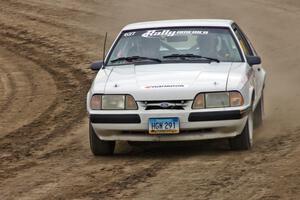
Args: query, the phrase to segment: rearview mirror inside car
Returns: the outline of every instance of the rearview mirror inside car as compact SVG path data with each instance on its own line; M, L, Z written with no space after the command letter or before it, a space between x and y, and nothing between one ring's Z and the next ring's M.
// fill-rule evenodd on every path
M99 61L95 62L90 65L90 69L93 70L100 70L103 64L103 61Z
M246 56L247 61L250 66L257 65L261 64L261 58L258 56Z

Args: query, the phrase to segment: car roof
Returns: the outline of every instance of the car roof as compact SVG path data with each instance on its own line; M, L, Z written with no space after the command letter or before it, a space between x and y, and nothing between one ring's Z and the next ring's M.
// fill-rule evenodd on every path
M152 28L171 27L195 27L199 26L210 27L229 27L234 23L232 20L220 19L183 19L179 20L169 20L153 21L141 22L129 24L123 28L123 32L124 30L143 29Z

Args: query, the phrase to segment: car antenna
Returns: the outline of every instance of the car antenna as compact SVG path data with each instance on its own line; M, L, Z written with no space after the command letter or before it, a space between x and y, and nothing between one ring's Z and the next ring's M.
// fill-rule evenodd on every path
M108 35L106 31L104 39L103 52L102 59L103 57L103 63L101 68L100 69L100 70L104 67L105 63L105 59L106 51L105 53L106 49L107 35Z

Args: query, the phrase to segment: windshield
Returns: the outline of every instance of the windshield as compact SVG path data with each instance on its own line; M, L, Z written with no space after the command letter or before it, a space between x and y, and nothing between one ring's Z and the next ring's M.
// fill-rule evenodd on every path
M242 62L241 55L233 36L228 28L216 28L202 27L194 28L184 27L182 28L174 28L152 29L136 30L123 32L114 46L108 58L107 65L115 65L136 63L140 62L147 63L147 62L151 63L155 62L157 63L172 62L210 62L214 61L223 62Z

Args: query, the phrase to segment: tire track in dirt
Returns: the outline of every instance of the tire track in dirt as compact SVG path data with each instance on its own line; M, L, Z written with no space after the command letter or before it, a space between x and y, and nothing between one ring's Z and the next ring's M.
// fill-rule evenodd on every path
M2 72L0 76L1 76L1 78L3 89L4 90L2 94L4 96L0 97L2 98L2 102L0 104L0 113L3 113L8 108L11 103L12 105L12 99L14 99L15 95L15 90L16 88L15 83L12 78L10 74L3 68L0 69Z
M70 174L77 174L73 179L85 181L82 183L77 184L65 183L60 186L64 187L64 191L60 193L56 193L54 187L52 193L56 195L51 197L51 194L45 194L42 199L67 199L71 198L80 199L117 199L132 195L137 185L148 180L150 178L156 176L158 172L164 168L167 164L166 162L159 159L148 160L144 159L137 159L133 157L131 159L127 157L127 159L120 159L119 163L114 161L109 164L102 165L100 161L96 163L91 160L86 163L78 165L75 169L72 165L67 169L68 173L66 178L71 178ZM61 158L71 154L65 152L57 157ZM135 169L128 171L128 168L133 168ZM45 183L46 184L51 183L51 180ZM59 180L55 183L61 184ZM52 160L53 156L49 159Z
M169 199L181 197L177 192L181 193L182 197L187 196L193 199L199 198L198 194L202 194L200 199L230 199L229 197L235 196L240 185L252 187L254 183L261 179L261 185L263 186L269 178L264 170L268 164L281 160L292 154L297 147L300 139L300 130L292 130L290 135L274 137L270 141L258 143L256 148L249 152L227 152L222 149L222 153L215 152L216 146L220 146L219 142L206 143L201 141L198 146L192 146L182 151L176 148L166 149L159 153L161 156L165 154L162 159L151 164L146 168L138 170L134 173L122 176L116 180L103 185L100 187L94 182L83 188L78 189L82 195L78 198L84 198L89 197L93 199L141 199L145 196L138 196L138 192L147 193L146 186L157 185L168 187L168 181L176 182L176 176L182 177L186 175L180 173L183 166L184 170L192 174L187 176L192 183L188 182L191 185L196 184L194 188L190 191L173 191L174 195L170 195ZM256 196L269 196L268 191L260 190ZM240 194L251 196L252 190L245 192L241 189ZM155 191L150 191L146 199L155 198L155 196L151 197L151 193ZM168 177L169 173L172 179L162 179L159 177ZM71 194L65 193L63 197L72 196ZM190 151L195 151L194 155L189 154ZM156 157L157 152L149 156ZM211 175L205 175L209 169ZM223 195L231 191L232 195ZM190 170L190 164L191 160L193 164ZM174 156L174 149L178 154ZM168 154L173 155L168 158ZM165 191L171 191L171 188ZM193 193L194 189L198 191ZM165 193L163 196L169 196ZM186 152L189 156L185 156ZM73 195L77 198L77 194Z
M150 155L144 152L145 157L153 157L153 162L147 167L137 169L134 173L122 174L116 179L100 186L94 181L90 180L87 185L76 188L76 193L65 191L62 195L57 197L66 198L72 196L80 199L88 197L92 199L132 199L142 190L145 194L144 188L152 184L156 185L161 184L167 186L167 182L173 180L165 179L169 181L162 180L158 177L169 177L165 173L174 172L176 177L176 171L181 172L180 166L189 166L190 159L194 161L200 156L198 162L194 164L190 172L192 176L190 180L196 179L198 193L193 193L199 195L199 190L202 190L202 199L220 199L220 194L228 193L230 191L237 192L239 185L247 185L251 188L252 184L261 179L261 185L266 184L267 175L264 171L266 164L277 162L282 159L293 153L298 146L298 142L300 139L300 130L292 130L289 135L275 137L267 142L258 143L256 148L249 152L227 152L222 149L222 154L215 152L216 147L221 145L217 142L212 142L211 146L205 142L202 142L203 148L200 147L201 151L197 151L201 145L189 148L181 151L176 148L166 149L159 153L156 152ZM268 191L261 191L257 195L268 196ZM162 159L155 161L157 153ZM189 151L195 151L194 155L190 155ZM210 175L206 176L207 169L210 171ZM184 174L179 173L178 176L182 177ZM251 196L251 190L246 194ZM152 178L158 181L153 183ZM178 156L173 154L178 151ZM229 199L226 195L222 197ZM94 177L98 175L92 173ZM194 196L194 198L199 198L199 196ZM139 199L144 197L137 196ZM186 158L185 153L189 155ZM168 158L168 154L172 155ZM181 194L185 194L183 190ZM241 190L240 194L244 194ZM161 155L166 154L166 156Z
M14 43L20 43L22 46L23 44L32 46L32 44L36 45L40 45L38 44L34 44L36 43L36 39L35 41L25 41L19 38L15 37L15 35L13 35L10 33L15 31L11 31L5 34L9 35L9 38L13 38L13 40L17 40L18 41ZM66 151L63 150L66 148L63 148L59 150L53 150L53 154L51 151L49 154L51 156L55 155L55 153L59 152L59 155L68 156L70 156L70 152ZM118 173L118 181L115 182L113 184L109 184L108 187L111 185L115 185L118 182L119 182L119 177L121 182L124 175L125 174L120 173L117 172L117 167L113 167L113 171L116 171L116 173ZM20 165L16 168L20 172L23 165L26 170L31 167L31 166L28 167L27 163ZM144 173L147 174L147 171L151 171L151 168L148 168L143 170L139 173L141 174L139 177L142 179L144 175L141 175ZM6 172L10 172L11 175L9 177L6 173L6 178L15 176L14 172L14 168L12 168L8 171L7 169ZM44 141L44 138L41 138L41 141L36 139L35 138L34 142L39 144L39 143ZM36 162L32 162L32 167L37 165L37 163ZM38 54L34 51L30 50L31 53L35 55ZM58 47L54 47L50 45L48 48L52 48L56 49ZM122 185L130 184L130 182L125 183ZM132 173L130 176L126 175L127 178L132 176ZM63 57L60 58L68 59L65 56ZM48 45L48 42L46 42L45 45ZM43 24L47 24L48 26L47 22ZM140 161L138 163L142 162L144 161ZM38 20L37 20L38 22L40 21ZM51 23L49 24L50 26L51 24ZM56 118L59 119L59 118L60 117ZM138 166L135 167L138 168ZM158 167L157 170L158 172ZM125 182L127 181L122 181Z
M49 127L52 127L54 123L44 122L47 118L49 122L49 114L56 118L52 121L64 120L64 114L61 115L55 111L57 104L62 105L58 98L63 96L61 95L56 98L54 103L44 113L38 120L11 133L1 141L0 139L0 144L6 152L5 154L9 154L8 152L14 152L10 155L5 157L5 161L1 167L6 167L2 174L2 178L12 178L22 171L26 170L27 171L32 167L37 166L39 162L32 158L30 162L19 162L11 166L10 163L20 160L25 157L32 157L35 151L41 151L44 146L53 139L60 134L64 135L67 129L59 129L49 130L49 134L43 131ZM74 63L82 63L86 59L81 55L76 55L76 60L72 54L70 61L67 53L60 50L60 46L49 41L48 40L49 38L42 37L25 30L24 27L17 27L4 24L0 24L1 30L0 35L6 39L2 41L7 49L14 51L19 55L28 59L40 66L54 77L58 90L68 88L65 84L60 87L59 86L57 78L62 77L53 70L57 65L68 67ZM45 157L53 157L58 151L60 155L70 156L70 151L64 151L67 147L63 148L49 153ZM60 55L58 59L58 63L49 63L49 60L45 59L46 53L49 57L49 52L52 57L52 55ZM131 176L142 178L148 173L143 173L149 170L149 168L140 171L140 176L135 176L135 172L130 174L130 177L126 173L126 177L131 180ZM81 71L73 75L80 78L79 80L85 79L85 81L78 81L78 83L83 84L90 81L87 77L82 77L82 73ZM118 172L118 167L113 167L113 171L118 174L118 179L122 179L125 174ZM12 141L15 135L21 138L26 138L26 140ZM14 145L20 147L17 152L13 150ZM75 98L81 102L84 97L78 97ZM108 185L114 186L120 181L116 181L113 183ZM86 111L81 110L84 116ZM123 184L123 186L131 183L129 182ZM65 74L68 79L73 79ZM31 132L30 134L22 134L22 132L26 133ZM50 59L55 60L55 56L54 58L50 57ZM45 65L51 65L46 68ZM141 159L138 163L143 162ZM74 113L73 109L70 113ZM20 18L23 18L20 13ZM71 127L72 123L68 126ZM59 28L56 25L55 28ZM61 28L67 28L62 26ZM74 83L77 80L73 80ZM81 119L82 117L77 118Z
M8 82L5 89L7 94L2 102L0 100L0 108L2 108L0 114L0 138L12 131L24 125L29 123L41 114L51 103L53 94L55 94L55 85L48 73L38 67L32 63L26 60L16 56L12 53L1 48L0 51L1 55L0 56L2 65L1 69L3 72L0 76L6 76L10 78L5 82ZM39 104L43 101L43 105Z
M82 27L76 26L77 25L71 22L61 22L58 17L62 12L59 12L59 10L55 9L52 10L50 16L45 15L45 12L48 12L52 9L37 9L36 6L31 5L20 2L14 2L11 6L10 2L5 2L8 4L6 5L2 5L1 11L2 13L6 13L8 15L14 12L15 17L17 16L21 19L30 21L35 22L39 24L42 24L49 27L53 27L57 29L63 29L66 31L72 32L74 34L79 35L90 41L94 41L98 39L99 39L99 35L95 33L93 33ZM22 6L26 7L25 11L18 8ZM74 20L79 17L78 16L74 14L73 19ZM66 17L71 18L72 15L69 15ZM43 11L43 15L39 14ZM26 10L28 11L30 12L26 12Z
M218 199L222 198L226 199L230 199L230 196L242 195L238 198L245 198L249 199L252 195L256 198L266 198L271 197L270 191L266 188L264 188L268 183L269 178L268 170L272 164L279 161L284 162L288 155L292 154L298 146L298 142L300 139L300 130L289 131L290 135L284 136L276 136L266 143L259 142L253 150L246 155L248 156L237 155L238 159L230 158L230 162L227 163L215 173L215 179L211 180L201 185L208 190L203 197L206 199ZM252 187L254 182L260 182L261 188L254 196L253 192L254 192ZM250 189L248 191L244 191L244 189L239 189L240 184ZM229 191L233 191L226 195L219 196L221 194L225 194Z
M99 189L98 187L90 187L85 193L80 196L82 198L91 197L91 198L96 200L101 199L113 199L124 198L131 193L134 193L133 190L137 184L140 184L144 182L148 179L157 175L158 172L163 169L166 164L165 162L161 162L157 161L159 162L155 162L147 167L137 171L134 173L127 175L126 175L120 179L117 179L117 180L104 185ZM131 191L127 194L122 194L122 191Z
M2 4L5 4L12 8L16 8L19 11L23 10L24 11L33 11L39 13L41 13L46 16L55 18L64 17L67 15L70 17L78 17L79 15L90 16L95 16L99 15L99 13L86 11L82 9L78 9L72 8L63 7L55 6L55 4L50 5L44 2L23 1L13 0L2 0ZM21 10L19 9L22 8Z
M256 145L254 149L248 152L227 152L223 149L221 153L215 152L216 148L212 148L213 152L207 146L193 155L185 156L183 152L176 156L176 160L172 161L154 176L145 181L136 185L137 190L127 197L126 190L117 193L125 194L126 199L182 199L186 198L191 199L233 199L271 199L272 193L272 185L268 185L277 178L279 182L281 177L276 177L277 174L272 172L278 163L284 164L288 158L297 155L296 151L299 147L298 143L300 139L300 129L286 131L290 133L286 136L278 136L273 138L269 141L259 141ZM299 195L300 187L297 182L286 185L287 190L294 189L294 195ZM196 152L198 147L196 147L190 151ZM185 184L190 187L181 186L179 184ZM170 154L175 152L170 150ZM279 195L276 199L281 199ZM290 173L297 172L292 170ZM160 177L169 177L164 179ZM164 161L168 162L168 158Z
M72 67L73 64L56 57L53 55L62 55L60 50L53 49L54 44L27 31L17 29L17 28L2 23L0 32L0 41L6 48L35 63L51 74L56 83L56 86L58 90L56 99L46 111L37 119L30 123L8 134L4 137L0 139L1 154L10 154L10 156L5 156L5 161L11 162L19 159L25 156L29 156L33 152L44 145L53 138L64 134L66 130L85 116L84 105L81 100L84 99L89 81L84 72L81 71ZM69 59L80 59L81 56L69 54ZM4 164L5 162L0 163Z
M1 121L0 122L2 126L0 128L0 137L2 136L4 131L2 129L4 125L5 127L5 121L2 121L10 117L10 115L7 115L7 112L13 112L14 107L18 106L25 106L23 105L29 102L25 100L26 96L30 98L29 101L34 97L30 96L34 93L33 88L33 82L28 81L32 79L30 79L28 74L24 74L24 72L20 67L17 72L17 70L8 68L12 66L6 67L4 63L4 65L1 69L8 78L9 84L8 83L9 86L5 89L9 91L10 91L8 97L7 95L6 101L1 105L0 103L0 117ZM25 99L24 104L22 103L17 102L19 97L20 98ZM21 86L21 84L23 88L17 88ZM28 90L24 90L24 88L28 88ZM13 116L16 117L18 116Z
M64 97L58 96L53 104L40 117L32 123L12 132L7 136L0 140L0 144L6 155L2 167L6 167L2 174L2 178L10 178L16 175L16 170L19 174L23 170L27 170L32 167L37 166L37 162L33 161L29 162L20 162L11 167L9 163L17 161L25 157L31 157L34 152L42 149L50 141L57 136L62 135L66 132L66 129L59 127L49 131L49 133L43 131L55 123L49 123L49 115L55 115L53 122L57 122L59 120L64 120L65 111L63 114L57 113L52 113L57 109L56 105L62 105L58 98L61 97L66 100L65 90L63 91ZM6 48L34 62L50 73L55 78L60 78L59 74L50 67L56 67L54 62L49 64L49 60L44 61L38 60L41 58L45 58L44 52L37 51L36 48L41 49L45 51L50 49L59 55L65 52L55 49L51 42L47 41L47 38L42 38L27 31L11 26L2 23L0 26L4 31L0 31L0 35L7 39L4 41L0 41L5 44ZM82 76L82 72L74 70L76 72L74 76L86 80L82 81L78 81L78 83L83 84L89 82L88 78ZM140 171L140 175L138 177L141 179L148 174L145 172L150 170L148 168ZM59 60L58 61L59 66L69 66L71 65ZM85 113L82 109L80 111L82 115L74 120L77 121L85 115ZM22 140L12 141L16 135L21 138L24 138ZM126 179L132 180L131 176L136 177L135 173L131 173ZM60 88L58 83L57 86L58 89L66 89L65 80L64 85ZM77 101L82 101L83 97L76 96ZM121 173L117 175L120 177L122 183L122 177L125 175ZM120 180L108 185L109 186L116 185ZM17 151L12 148L16 146L20 146ZM123 183L122 186L132 184L127 181L127 183ZM11 155L7 156L8 152L13 152ZM67 128L72 126L72 121L71 123ZM69 58L61 57L67 60ZM55 60L52 57L48 59ZM74 113L73 109L70 113ZM156 172L160 169L156 168ZM54 153L59 151L54 150ZM47 67L44 65L50 65ZM74 79L73 81L73 87L74 85ZM142 160L138 161L142 163ZM113 170L117 170L117 168Z

